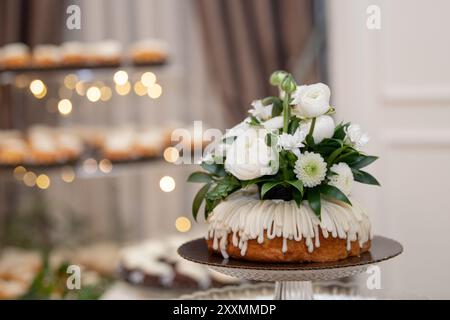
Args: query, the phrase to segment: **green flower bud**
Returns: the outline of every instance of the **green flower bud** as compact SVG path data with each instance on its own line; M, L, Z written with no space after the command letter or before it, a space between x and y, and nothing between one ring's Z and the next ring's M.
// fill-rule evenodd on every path
M289 94L293 93L296 90L297 86L292 76L289 73L289 75L285 77L281 83L281 86L280 86L282 90Z
M284 71L276 71L274 72L273 72L270 78L270 83L275 86L279 86L286 77L288 74Z

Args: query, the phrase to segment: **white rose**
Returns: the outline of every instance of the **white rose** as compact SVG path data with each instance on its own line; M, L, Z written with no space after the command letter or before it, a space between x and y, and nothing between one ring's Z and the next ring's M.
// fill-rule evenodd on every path
M329 110L330 106L330 90L328 86L322 83L317 83L317 84L298 86L296 91L293 94L293 100L291 104L294 105L293 110L293 114L300 117L313 118L321 115L325 113Z
M323 115L316 118L313 134L314 141L316 144L321 142L323 139L332 137L334 133L335 125L333 118L327 115ZM312 120L307 120L300 123L300 130L308 134L311 126Z
M242 134L238 136L227 151L227 157L225 161L225 169L234 176L241 180L251 180L266 175L272 175L278 173L278 153L275 148L275 146L271 147L267 146L266 141L266 135L270 131L263 129L250 128Z
M336 187L346 195L350 195L353 186L354 178L351 170L349 166L345 163L341 162L342 163L335 164L329 169L336 174L331 176L329 179L330 180L328 184Z

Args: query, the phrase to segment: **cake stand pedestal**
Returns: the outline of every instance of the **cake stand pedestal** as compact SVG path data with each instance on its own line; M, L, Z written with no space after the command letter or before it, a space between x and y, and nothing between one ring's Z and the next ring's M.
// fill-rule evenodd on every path
M366 271L368 267L381 262L395 257L402 253L403 249L402 245L394 240L379 236L373 237L370 251L365 253L358 257L351 257L346 259L333 262L315 263L262 263L233 259L225 259L221 256L216 254L211 254L208 250L205 239L199 239L193 240L182 245L178 250L180 256L190 261L204 265L214 270L224 274L246 280L275 282L275 290L274 299L289 300L304 300L313 299L312 285L311 281L320 280L330 280L342 278L355 275Z

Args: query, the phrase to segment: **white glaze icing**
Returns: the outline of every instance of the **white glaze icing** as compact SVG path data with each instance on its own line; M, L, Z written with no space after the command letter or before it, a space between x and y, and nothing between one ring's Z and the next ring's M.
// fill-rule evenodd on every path
M237 192L218 205L208 218L209 228L207 238L213 239L213 249L220 250L225 259L229 257L226 249L228 242L228 235L232 233L232 242L234 246L239 248L243 257L246 253L248 240L256 239L259 243L263 243L265 234L269 240L279 236L283 238L282 252L287 252L287 240L300 241L304 239L309 252L313 252L314 248L320 246L319 231L327 239L330 235L334 238L347 239L347 250L350 250L352 241L358 241L360 246L372 238L371 225L368 217L360 205L354 199L350 199L352 206L342 203L327 201L322 199L321 222L305 200L299 208L294 201L272 200L259 200L257 193Z

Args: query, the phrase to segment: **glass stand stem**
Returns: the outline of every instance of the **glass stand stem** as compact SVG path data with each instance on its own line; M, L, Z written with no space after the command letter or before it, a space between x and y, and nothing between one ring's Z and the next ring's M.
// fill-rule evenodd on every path
M274 300L313 300L313 292L312 285L311 281L277 281L275 284Z

